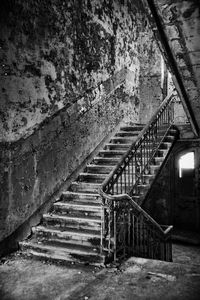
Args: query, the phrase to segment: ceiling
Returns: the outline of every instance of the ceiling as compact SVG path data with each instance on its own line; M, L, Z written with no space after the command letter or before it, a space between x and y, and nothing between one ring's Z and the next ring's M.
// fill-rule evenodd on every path
M198 0L143 0L145 6L149 17L150 23L165 59L168 66L171 71L175 85L180 96L187 115L191 123L193 130L196 135L200 135L200 1Z

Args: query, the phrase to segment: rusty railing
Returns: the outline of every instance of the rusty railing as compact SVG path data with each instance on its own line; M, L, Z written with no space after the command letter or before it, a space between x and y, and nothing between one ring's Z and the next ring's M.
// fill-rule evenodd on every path
M103 183L100 192L102 199L102 224L101 245L102 251L106 251L109 257L115 260L128 255L132 255L144 257L153 258L170 261L172 260L171 239L170 240L172 226L163 227L158 224L133 200L135 196L139 194L141 186L145 183L146 177L148 177L154 157L158 150L162 142L173 125L174 114L173 105L175 94L173 93L166 97L159 108L149 122L138 136L137 140L133 143L109 176Z

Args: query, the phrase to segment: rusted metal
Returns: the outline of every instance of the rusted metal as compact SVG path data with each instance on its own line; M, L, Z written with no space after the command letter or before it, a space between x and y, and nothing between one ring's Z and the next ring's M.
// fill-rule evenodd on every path
M173 104L175 93L173 92L170 96L166 97L160 107L139 135L136 141L130 147L107 179L105 179L100 190L100 194L102 198L102 226L105 230L102 230L102 251L108 252L108 257L113 260L122 259L125 257L132 255L171 261L172 257L171 237L172 225L166 228L162 227L154 220L133 200L134 196L139 194L141 188L144 188L146 178L150 173L150 167L160 146L173 124L174 116Z

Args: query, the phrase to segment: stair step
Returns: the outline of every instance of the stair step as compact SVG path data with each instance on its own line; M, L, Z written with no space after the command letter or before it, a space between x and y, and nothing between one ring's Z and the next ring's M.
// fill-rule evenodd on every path
M151 182L151 180L152 182L155 177L153 174L147 174L143 175L143 177L146 184L147 182L147 184Z
M102 157L99 156L95 157L93 161L94 161L95 164L99 164L103 165L102 164L115 166L119 161L120 159L120 157L113 157L115 158L111 157L112 158L108 157Z
M162 142L159 148L160 149L169 149L171 147L172 143L171 142L167 142L165 141L163 142Z
M54 211L54 212L58 212L61 214L66 215L70 216L68 215L82 216L82 215L87 216L101 216L101 206L97 204L93 204L74 202L66 203L68 202L62 202L61 201L54 203L53 207Z
M118 143L127 144L125 143L129 144L131 143L131 144L135 141L137 137L123 137L115 136L111 138L110 142L113 143Z
M65 246L67 247L59 247L63 249L63 251L70 253L76 253L90 255L95 255L96 257L96 251L92 251L91 247L88 247L80 245L73 244L69 244ZM51 247L51 248L55 247L53 245L43 244L41 242L37 243L37 242L32 243L28 242L23 242L23 245L24 247L37 248L37 247L45 249L47 247Z
M114 135L117 137L135 137L139 134L138 133L137 131L123 131L120 129L121 130Z
M82 241L92 239L98 239L98 241L101 237L101 233L99 229L98 231L93 230L89 230L73 229L68 229L68 228L64 230L62 229L45 227L45 226L40 225L36 227L32 227L33 233L46 233L56 237L59 238L68 240L72 238L74 240L80 240ZM96 219L96 221L98 224L99 220L97 221ZM89 219L85 219L88 220L89 222ZM95 220L94 218L93 221Z
M98 164L99 165L91 164L86 167L86 171L89 173L96 173L98 172L102 174L108 174L113 170L113 166L106 165L102 165Z
M72 262L82 264L89 263L93 265L97 265L105 263L104 262L104 257L97 254L98 253L85 251L84 250L79 248L69 249L62 247L48 245L44 245L36 243L30 243L24 242L20 244L22 249L24 250L28 250L29 254L31 254L35 257L51 260L55 261L55 260L67 262L71 263Z
M57 214L51 213L47 214L44 214L43 217L43 221L46 220L54 220L59 222L62 221L66 222L72 219L75 221L80 222L100 222L101 220L100 216L93 217L87 216L81 216L83 217L75 216L71 216L67 215L65 216Z
M79 240L74 240L58 237L55 234L53 235L46 233L45 232L42 236L37 235L37 240L43 243L44 244L46 244L59 245L57 246L62 245L63 247L67 247L69 245L70 247L75 245L91 247L92 247L93 250L94 248L99 252L101 238L95 239L90 239L81 241ZM32 238L31 241L33 240Z
M101 186L101 184L100 183L96 183L80 182L73 182L70 186L70 190L74 192L80 192L84 191L82 192L94 193L94 194L98 193L99 189Z
M85 181L93 183L101 183L105 180L106 176L105 174L95 173L97 174L93 173L88 173L84 172L86 173L80 173L78 178L79 182L81 181Z
M126 153L126 150L102 150L99 152L99 156L107 157L111 157L122 156Z
M156 156L163 157L165 157L168 151L168 149L158 149L156 153Z
M151 174L155 174L159 169L161 165L160 164L156 164L156 165L151 164L150 167L150 172Z
M46 214L44 215L43 216L43 224L47 226L55 226L55 228L61 228L65 230L73 229L77 229L81 230L86 231L93 234L98 232L100 229L101 220L100 216L88 216L84 215L80 216L66 215L65 216L57 214Z
M100 203L80 202L72 201L70 202L65 202L59 201L54 203L53 207L55 207L63 209L71 208L75 210L75 209L84 211L87 210L87 211L100 210L101 208L101 207Z
M35 242L39 244L54 246L58 247L62 247L68 250L72 249L76 249L78 248L80 250L99 254L100 250L100 243L101 239L100 238L92 240L93 239L86 241L73 240L60 238L55 235L50 235L48 234L44 236L37 236L37 240L36 238L32 238L31 241L31 243L35 243Z
M143 126L138 125L136 126L124 126L120 127L120 130L125 131L135 131L139 133L143 128Z
M63 192L61 197L61 201L67 201L72 202L70 201L76 202L74 201L78 202L83 201L81 202L96 203L101 203L101 199L99 194L83 193L78 192L74 192L66 191L67 192Z
M164 157L154 157L154 160L157 165L159 163L160 164L164 161Z
M65 216L57 214L51 213L53 214L44 214L43 217L43 223L46 224L56 224L59 226L61 225L65 227L66 226L72 223L79 223L86 225L86 224L90 224L92 227L93 229L93 225L100 224L101 220L100 216L94 216L96 217L90 216L71 216L67 215Z
M67 207L73 208L72 207L79 209L85 210L87 207L87 210L100 209L101 209L101 205L98 203L92 203L88 202L90 203L85 202L81 203L72 201L68 202L66 202L58 201L53 204L53 206L62 207L65 209Z
M149 184L138 184L137 187L138 188L141 190L144 190L149 188Z
M124 143L126 144L118 143L110 143L106 145L105 148L105 149L116 150L122 150L122 149L127 151L130 147L132 144L133 143Z

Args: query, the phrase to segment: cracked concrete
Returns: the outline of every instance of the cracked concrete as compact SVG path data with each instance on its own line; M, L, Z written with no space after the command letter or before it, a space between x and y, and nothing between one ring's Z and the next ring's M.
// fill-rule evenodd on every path
M49 262L43 263L43 262L25 258L19 252L2 260L0 266L0 298L3 300L23 300L46 299L68 299L72 300L83 299L83 300L128 299L199 299L200 289L200 266L197 251L196 258L191 256L191 260L186 260L181 263L176 262L172 263L133 257L120 265L110 266L103 269L95 267L70 265L66 266L58 265ZM180 254L190 257L190 251L185 251L185 247L178 245L173 253L175 262Z

